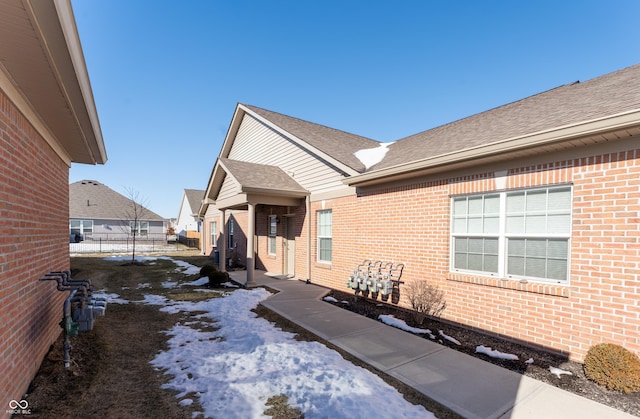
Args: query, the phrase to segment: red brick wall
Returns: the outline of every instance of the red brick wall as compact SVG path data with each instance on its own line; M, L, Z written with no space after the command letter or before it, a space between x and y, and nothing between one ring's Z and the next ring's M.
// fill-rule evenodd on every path
M509 168L506 179L506 189L562 184L573 184L573 204L570 267L570 282L567 286L533 281L524 282L449 272L450 202L452 194L495 191L497 187L493 172L486 170L433 181L420 182L370 191L360 191L359 196L312 203L310 228L312 233L312 281L333 288L346 290L347 277L362 259L380 259L406 263L403 280L429 279L446 291L448 306L442 318L476 328L487 333L509 338L534 346L566 354L580 362L591 346L603 342L617 343L640 354L640 151L625 142L627 149L623 152L607 152L588 157L545 164ZM322 206L333 211L333 260L330 266L316 262L317 212ZM400 305L409 306L401 293Z
M38 369L44 356L61 331L58 324L62 317L62 310L65 294L56 290L55 283L37 280L49 271L69 269L68 206L69 198L68 167L48 145L0 89L0 372L0 412L4 413L11 399L20 400Z

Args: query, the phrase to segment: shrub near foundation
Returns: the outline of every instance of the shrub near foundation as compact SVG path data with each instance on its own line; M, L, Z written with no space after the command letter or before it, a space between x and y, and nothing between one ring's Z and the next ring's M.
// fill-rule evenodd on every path
M228 273L220 271L213 265L209 264L205 264L200 271L200 275L204 277L205 276L209 278L209 282L208 286L213 287L218 286L225 282L229 281L230 278Z
M592 347L588 351L584 361L584 368L586 376L590 379L610 390L621 391L627 393L640 392L640 358L635 354L629 351L623 347L615 344L604 343Z

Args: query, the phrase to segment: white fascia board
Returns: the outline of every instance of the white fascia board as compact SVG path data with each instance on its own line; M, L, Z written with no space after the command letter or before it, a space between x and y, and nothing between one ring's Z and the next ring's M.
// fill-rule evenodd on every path
M75 73L84 102L81 106L86 110L93 131L93 135L99 156L94 156L95 163L104 164L107 160L107 155L98 115L86 64L70 0L54 0L54 4L62 27L62 31L64 36ZM88 145L89 149L93 148Z
M302 139L296 136L254 112L240 104L239 106L247 113L258 120L276 131L284 134L288 138L295 142L296 144L314 154L325 160L346 173L351 176L359 174L357 171L342 163L331 156L311 145Z
M549 130L512 138L489 144L440 155L421 160L377 170L348 178L342 181L347 185L354 186L382 183L395 177L407 173L447 166L464 161L468 161L492 155L548 145L554 143L569 141L577 138L603 134L611 131L640 126L640 108L611 116L560 127Z

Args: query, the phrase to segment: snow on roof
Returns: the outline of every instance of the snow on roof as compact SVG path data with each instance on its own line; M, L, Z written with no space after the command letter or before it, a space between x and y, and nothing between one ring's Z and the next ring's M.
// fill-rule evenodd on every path
M375 165L383 160L388 151L388 146L395 142L389 142L387 143L381 143L377 148L363 149L359 150L354 153L355 157L364 165L366 170Z

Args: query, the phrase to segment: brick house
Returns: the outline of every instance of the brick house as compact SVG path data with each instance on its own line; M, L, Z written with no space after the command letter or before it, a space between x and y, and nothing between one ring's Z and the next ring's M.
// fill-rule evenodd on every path
M69 1L35 1L6 0L0 3L0 127L0 369L0 416L7 417L11 399L20 401L43 358L62 330L59 325L65 294L56 290L55 284L38 280L47 272L69 270L69 168L72 162L102 165L107 159L94 101L71 6Z
M445 289L448 306L442 318L491 334L559 353L581 362L590 346L603 342L614 342L640 353L640 93L640 64L587 81L569 84L387 144L239 103L207 187L200 213L205 219L204 240L223 240L229 211L246 213L247 249L247 285L253 284L253 267L346 291L346 281L358 262L368 258L405 262L403 282L427 279ZM398 305L408 307L402 284ZM218 231L211 234L208 221L214 221Z

